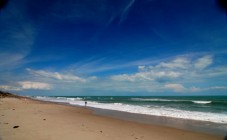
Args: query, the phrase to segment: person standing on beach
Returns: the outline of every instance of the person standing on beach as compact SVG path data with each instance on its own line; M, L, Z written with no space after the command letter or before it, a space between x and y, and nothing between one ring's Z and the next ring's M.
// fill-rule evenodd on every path
M85 108L87 105L87 101L85 101Z

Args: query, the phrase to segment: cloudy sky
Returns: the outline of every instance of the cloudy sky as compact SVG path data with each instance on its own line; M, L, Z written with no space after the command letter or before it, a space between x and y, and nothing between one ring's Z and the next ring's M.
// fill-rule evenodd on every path
M215 0L107 0L9 0L6 6L0 12L0 90L26 95L152 95L227 95L227 17L225 12L218 8Z

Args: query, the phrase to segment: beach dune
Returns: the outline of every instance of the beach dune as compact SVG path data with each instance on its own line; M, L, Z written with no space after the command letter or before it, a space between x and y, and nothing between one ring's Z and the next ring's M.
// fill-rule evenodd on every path
M145 124L106 117L93 114L91 110L83 107L77 107L65 105L46 102L37 101L26 98L5 97L7 98L0 98L0 139L3 140L70 140L74 139L81 140L136 140L134 139L143 140L223 140L224 137L216 135L190 131L168 127L155 125Z

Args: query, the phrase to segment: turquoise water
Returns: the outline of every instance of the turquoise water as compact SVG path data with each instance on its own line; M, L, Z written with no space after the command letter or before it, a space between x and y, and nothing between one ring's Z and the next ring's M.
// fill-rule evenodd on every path
M227 96L186 96L166 97L136 96L57 96L53 97L36 97L37 99L56 102L66 103L79 106L84 106L85 101L87 101L87 106L90 107L103 109L114 110L132 113L158 116L162 116L176 118L195 120L203 121L207 121L217 123L227 124Z
M178 109L192 111L207 112L218 113L222 113L227 114L227 96L198 96L193 96L195 97L189 96L182 96L172 97L174 96L168 97L152 97L148 96L144 97L138 96L133 97L121 96L79 96L84 100L102 103L120 103L125 104L142 106L147 107L165 107Z

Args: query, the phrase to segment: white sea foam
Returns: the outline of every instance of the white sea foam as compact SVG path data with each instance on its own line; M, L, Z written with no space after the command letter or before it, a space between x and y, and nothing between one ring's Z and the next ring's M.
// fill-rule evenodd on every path
M81 101L83 99L78 97L76 98L65 98L69 101Z
M57 99L68 99L65 97L57 97Z
M200 112L192 111L181 110L172 108L165 108L155 107L151 108L140 106L131 105L123 104L119 104L113 103L115 104L109 104L95 103L95 105L92 101L88 106L98 108L113 110L121 111L139 114L153 115L158 116L172 117L174 118L189 119L193 120L208 121L218 123L227 123L227 116L223 114L211 113Z
M193 103L200 104L208 104L213 102L211 101L192 101Z
M152 98L131 98L132 101L156 101L169 102L184 102L189 100L172 100L166 99Z
M112 103L115 105L124 105L121 103Z
M187 119L203 121L207 121L211 122L227 124L227 116L226 114L212 113L205 112L191 111L177 109L171 108L167 108L155 106L153 107L143 106L133 105L118 103L105 103L91 102L89 101L87 105L87 106L95 108L98 108L111 110L122 111L131 113L142 114L160 116L171 117L176 118ZM69 100L61 98L51 97L42 97L38 96L40 97L36 97L36 99L47 101L57 102L68 103L72 105L84 106L84 102L82 99L78 98L74 98Z
M213 102L211 101L198 101L184 100L173 100L175 99L171 100L167 99L151 98L153 99L149 98L147 99L145 98L133 98L130 100L135 101L153 101L168 102L192 102L198 104L208 104Z

